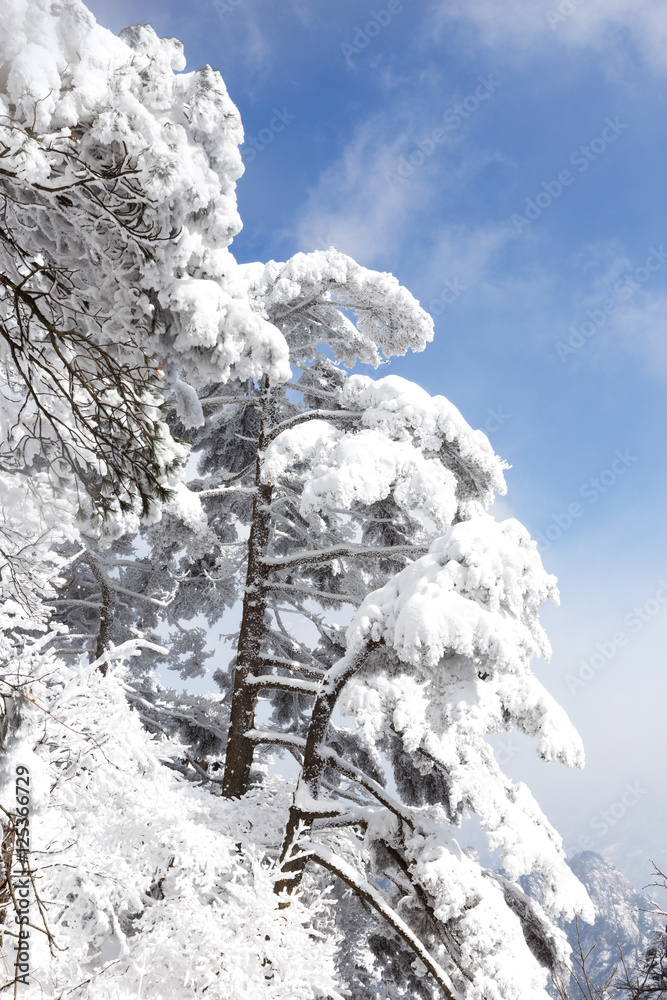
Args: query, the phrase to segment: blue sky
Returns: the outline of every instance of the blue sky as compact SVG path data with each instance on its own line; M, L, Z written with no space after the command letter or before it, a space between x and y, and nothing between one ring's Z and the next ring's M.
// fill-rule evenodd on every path
M667 807L664 793L666 589L665 456L667 357L667 213L665 203L667 8L661 0L381 0L374 6L345 0L190 0L92 0L89 5L101 23L115 30L143 20L184 42L189 69L208 63L220 70L245 123L247 170L237 189L244 230L233 245L238 260L286 259L295 252L334 245L367 266L393 272L436 315L436 339L424 353L397 360L387 368L453 400L472 425L486 429L496 449L512 466L499 514L518 516L543 543L543 559L560 580L563 605L544 616L555 648L552 663L538 671L581 729L589 762L581 775L537 763L519 740L505 748L507 771L527 781L571 848L588 835L594 850L608 850L641 883L649 873L648 857L663 861Z

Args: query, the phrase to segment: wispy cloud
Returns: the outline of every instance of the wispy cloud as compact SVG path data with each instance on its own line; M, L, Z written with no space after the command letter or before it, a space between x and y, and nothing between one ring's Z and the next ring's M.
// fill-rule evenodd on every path
M538 0L506 0L501 4L493 0L452 0L445 7L433 8L436 21L444 30L454 20L473 26L478 30L484 43L496 49L509 45L532 54L539 43L559 43L570 46L591 46L605 51L612 62L619 54L621 45L626 47L628 37L632 38L639 53L651 69L662 74L667 72L667 8L662 0Z
M418 265L422 275L421 285L429 294L422 304L437 317L459 297L474 291L477 296L481 294L493 294L493 264L497 254L514 237L508 227L502 224L476 227L469 227L462 225L449 225L436 231L433 243L429 245L428 252L421 257Z
M402 253L417 236L423 239L429 206L443 198L452 201L485 167L501 158L497 150L478 148L466 135L465 130L448 137L446 143L420 158L413 156L408 167L408 158L427 141L434 125L426 114L417 122L413 111L393 105L390 113L384 112L360 123L339 157L325 169L308 195L296 226L299 246L320 248L333 245L368 265L379 266ZM481 229L472 233L462 226L431 230L427 257L435 285L443 267L449 268L449 260L458 257L469 280L483 257L503 241L498 231Z
M638 292L636 300L628 303L610 325L609 333L612 344L615 342L621 350L641 359L648 374L663 379L667 378L667 292Z
M570 313L572 321L557 332L554 347L563 364L583 364L630 355L654 377L663 378L667 376L667 338L664 333L667 323L667 247L658 243L647 247L633 260L617 240L586 247L576 259L588 288L583 282L573 299Z
M323 248L333 245L367 265L396 252L402 233L409 222L415 192L406 187L392 188L383 178L392 168L407 140L400 130L388 138L386 115L379 115L360 125L338 159L325 169L314 188L310 190L297 225L298 242L305 248Z
M210 0L212 10L217 17L217 22L225 44L225 63L237 63L244 72L244 87L250 96L261 92L263 88L279 69L290 40L297 29L311 25L317 18L303 0Z

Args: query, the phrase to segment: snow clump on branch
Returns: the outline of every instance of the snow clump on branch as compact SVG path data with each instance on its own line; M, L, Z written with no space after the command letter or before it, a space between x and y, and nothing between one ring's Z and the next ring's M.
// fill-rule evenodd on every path
M1 160L6 182L24 204L16 214L34 227L33 242L59 266L76 266L82 296L94 289L95 313L103 318L102 335L108 343L123 341L129 332L140 337L142 347L153 355L167 386L180 375L196 385L237 375L244 378L268 374L276 380L290 378L285 341L277 329L251 310L237 264L227 247L241 228L234 187L243 167L238 147L244 138L240 118L219 74L209 67L186 74L181 42L159 38L148 24L126 29L118 38L98 24L79 0L64 0L55 17L49 0L4 4L0 19L0 66L6 85L0 92Z

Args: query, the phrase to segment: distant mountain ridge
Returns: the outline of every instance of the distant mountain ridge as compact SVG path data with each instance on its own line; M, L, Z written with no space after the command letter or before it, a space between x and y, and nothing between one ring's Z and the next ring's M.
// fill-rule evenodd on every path
M621 949L628 968L636 966L641 960L654 935L663 928L664 920L649 911L656 909L656 904L646 896L636 890L628 878L601 855L591 851L583 851L567 861L575 875L585 885L596 911L597 916L594 925L579 922L579 934L584 955L592 949L588 964L591 978L596 985L604 983L621 959ZM573 922L563 925L573 948L577 948L577 925Z
M613 969L621 964L621 951L629 971L640 964L646 951L658 932L664 929L664 919L652 912L657 904L637 890L626 876L602 856L592 851L582 851L568 860L570 868L586 888L596 911L596 919L593 924L559 921L574 951L578 952L580 939L583 955L590 954L586 964L591 981L599 987L607 981ZM543 884L540 876L531 876L521 880L524 892L541 902L543 895ZM571 1000L578 1000L579 992L574 985L570 990ZM573 962L574 969L578 973L578 966Z

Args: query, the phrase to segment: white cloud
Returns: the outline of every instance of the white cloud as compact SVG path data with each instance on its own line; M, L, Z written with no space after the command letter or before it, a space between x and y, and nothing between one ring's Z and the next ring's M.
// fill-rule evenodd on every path
M453 282L457 281L467 290L475 287L479 293L481 284L489 285L489 268L494 254L505 246L514 236L509 227L504 224L474 228L458 225L445 227L437 232L434 243L429 246L422 268L425 286L433 289L435 295L439 294L440 285L447 281Z
M662 379L667 378L667 292L661 291L652 294L648 292L639 293L636 299L625 305L610 325L610 340L622 350L640 359L649 373Z
M443 30L448 29L452 19L473 24L479 31L484 43L494 48L509 44L527 53L534 53L537 44L562 44L572 46L592 46L603 50L614 62L617 39L625 43L628 36L633 39L640 54L654 71L667 73L667 7L663 0L538 0L504 0L503 4L495 0L452 0L447 6L436 8L434 16Z
M260 91L279 66L289 48L289 40L294 31L296 24L307 25L312 22L312 14L303 0L211 0L212 6L218 17L225 43L225 59L227 63L237 60L246 72L244 89L251 95Z
M663 246L649 247L633 261L616 240L587 247L577 258L576 262L589 277L589 288L574 301L572 313L573 322L558 335L557 343L575 348L572 352L561 346L559 354L565 362L572 363L575 355L581 363L585 358L610 360L629 355L645 367L653 377L663 378L667 377L667 292L664 287L667 276L667 254Z
M317 184L309 193L302 213L297 225L298 243L306 249L321 249L332 245L367 265L372 264L380 257L395 253L402 231L408 223L415 194L414 187L402 186L392 187L385 176L394 170L405 141L404 134L397 131L388 139L386 117L382 114L360 125L340 157L321 174Z
M501 158L495 151L476 148L462 131L448 135L443 143L434 144L429 138L450 104L444 100L441 111L431 120L432 109L422 110L419 122L414 107L402 109L396 106L361 123L341 154L320 176L317 183L309 192L296 226L298 245L307 248L325 248L332 245L368 266L382 266L382 262L406 256L410 244L418 248L435 283L442 272L456 259L468 278L478 271L478 263L503 241L502 234L491 229L473 232L463 227L447 227L429 235L432 227L425 219L436 200L451 199L490 163Z

